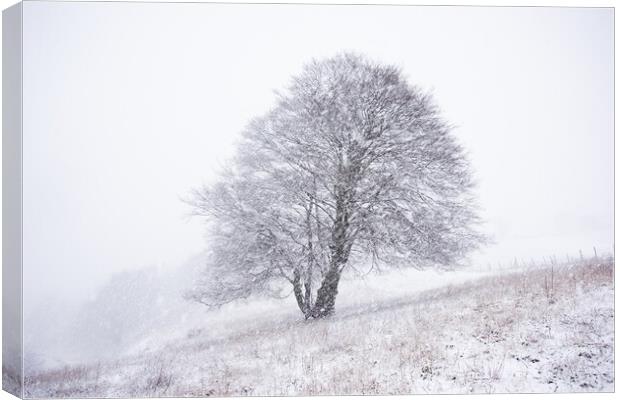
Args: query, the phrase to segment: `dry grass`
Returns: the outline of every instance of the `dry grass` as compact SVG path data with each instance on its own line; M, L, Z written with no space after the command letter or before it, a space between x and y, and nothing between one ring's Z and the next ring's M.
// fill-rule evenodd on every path
M28 378L26 388L27 397L155 396L310 395L501 392L611 391L614 384L613 365L613 310L614 270L613 259L577 265L530 270L484 278L470 283L428 291L394 301L371 305L364 309L340 309L334 318L321 321L279 323L243 331L225 339L213 339L203 332L184 342L170 345L156 354L121 360L113 364L60 369Z
M4 365L3 364L2 371L2 389L18 397L21 397L22 389L22 380L19 372L12 369Z

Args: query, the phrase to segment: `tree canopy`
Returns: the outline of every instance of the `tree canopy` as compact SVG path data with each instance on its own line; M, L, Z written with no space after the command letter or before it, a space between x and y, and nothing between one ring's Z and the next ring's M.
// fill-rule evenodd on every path
M332 58L310 62L279 97L271 111L251 122L244 131L235 156L216 183L193 191L190 202L196 215L206 217L208 223L210 259L206 272L208 285L198 285L191 297L206 304L215 305L261 292L277 292L283 282L290 284L300 309L306 318L320 318L333 313L341 274L347 268L364 263L374 266L440 267L453 265L482 243L483 238L475 229L478 220L471 169L464 150L442 118L430 94L408 83L399 68L375 63L355 54L341 54Z

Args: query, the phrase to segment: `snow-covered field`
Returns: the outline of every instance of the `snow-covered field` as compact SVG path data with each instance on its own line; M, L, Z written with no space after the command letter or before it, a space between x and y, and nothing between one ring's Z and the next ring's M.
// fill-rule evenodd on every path
M343 281L338 299L336 315L326 320L304 321L291 299L232 304L213 312L201 312L202 319L188 324L185 316L134 345L126 355L117 359L47 369L26 376L26 397L96 397L363 394L533 392L614 391L614 262L610 260L506 272L453 272L411 271L380 276L364 281Z

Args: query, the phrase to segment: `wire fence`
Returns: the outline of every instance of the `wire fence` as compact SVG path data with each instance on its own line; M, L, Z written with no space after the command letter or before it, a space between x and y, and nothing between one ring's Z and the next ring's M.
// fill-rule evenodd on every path
M614 246L610 252L600 251L596 246L592 246L591 250L586 251L580 248L577 255L566 253L564 255L552 254L548 256L544 256L537 258L532 257L526 258L513 257L512 261L503 263L499 261L495 263L487 263L486 270L491 271L496 270L507 271L529 269L545 268L559 266L571 266L604 262L610 262L614 264L615 257Z

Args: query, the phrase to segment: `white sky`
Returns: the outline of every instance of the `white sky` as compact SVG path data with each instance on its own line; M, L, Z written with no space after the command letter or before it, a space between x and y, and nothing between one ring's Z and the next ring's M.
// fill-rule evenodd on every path
M205 247L202 221L185 219L189 208L179 200L192 188L208 181L231 153L233 142L250 118L264 113L274 102L274 90L282 89L305 62L350 49L382 62L399 65L412 82L434 91L435 98L471 156L488 230L498 243L474 258L479 263L535 258L592 252L592 246L609 251L613 244L613 17L612 9L251 5L25 2L24 11L24 276L26 305L36 297L68 291L85 294L115 271L152 265L176 266Z

